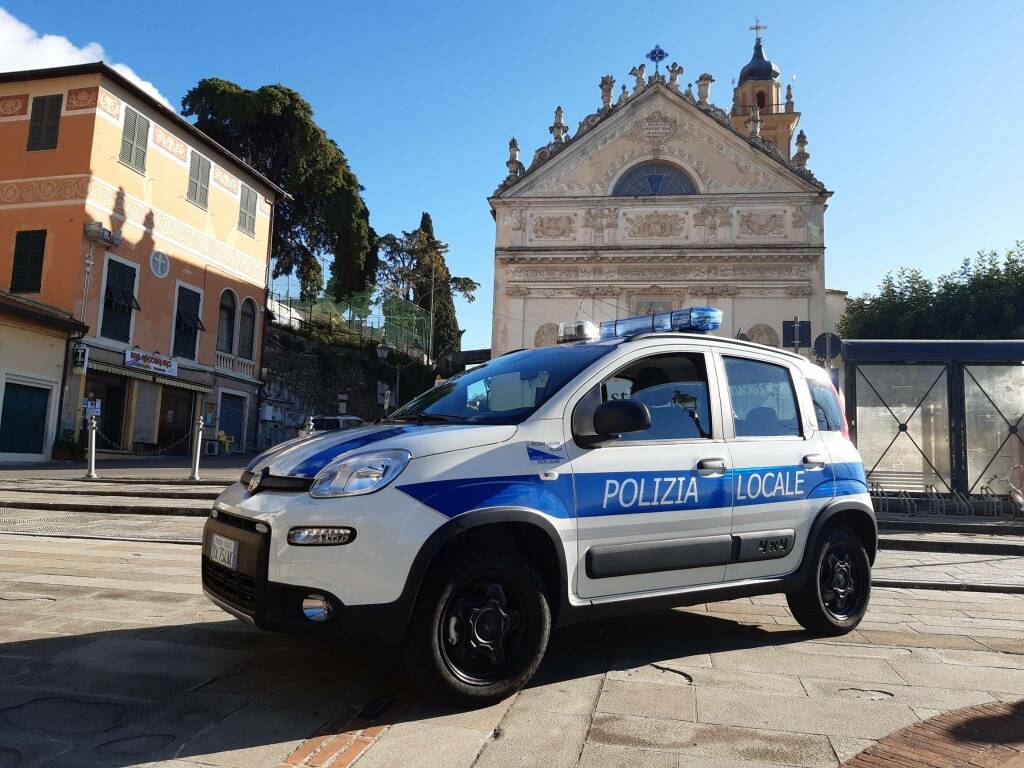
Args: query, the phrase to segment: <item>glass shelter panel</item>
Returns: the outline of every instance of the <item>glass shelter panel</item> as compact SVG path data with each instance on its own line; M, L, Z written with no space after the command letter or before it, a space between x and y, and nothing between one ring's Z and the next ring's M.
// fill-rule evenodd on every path
M951 492L949 409L946 366L942 365L861 365L857 367L856 389L857 444L863 459L869 483L888 491L923 492L933 490L943 493Z
M968 484L971 493L979 493L986 488L999 495L1008 495L1010 481L1019 488L1024 481L1020 467L1024 462L1024 437L1020 433L1024 416L1024 365L964 365L965 416Z

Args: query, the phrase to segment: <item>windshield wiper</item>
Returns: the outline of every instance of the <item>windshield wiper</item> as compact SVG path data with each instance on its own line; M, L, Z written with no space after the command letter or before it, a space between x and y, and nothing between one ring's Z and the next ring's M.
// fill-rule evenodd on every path
M443 414L420 413L416 414L402 415L390 417L386 420L391 421L414 422L418 424L429 423L460 423L465 422L465 418L453 415Z

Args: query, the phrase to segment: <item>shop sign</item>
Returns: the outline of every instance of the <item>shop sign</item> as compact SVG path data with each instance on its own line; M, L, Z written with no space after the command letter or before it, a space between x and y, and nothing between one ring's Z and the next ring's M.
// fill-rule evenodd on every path
M127 368L140 369L171 376L177 376L177 363L172 357L154 352L147 352L137 348L125 350L125 364Z

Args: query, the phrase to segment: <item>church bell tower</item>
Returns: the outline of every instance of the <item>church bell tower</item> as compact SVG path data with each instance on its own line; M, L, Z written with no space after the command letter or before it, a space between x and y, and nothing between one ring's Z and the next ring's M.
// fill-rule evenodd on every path
M755 19L755 25L750 28L756 35L752 58L742 69L734 88L731 118L736 129L748 134L760 131L759 135L773 142L787 160L791 158L791 143L800 115L795 109L791 84L787 86L784 100L782 96L782 86L778 79L780 71L764 54L761 32L768 28Z

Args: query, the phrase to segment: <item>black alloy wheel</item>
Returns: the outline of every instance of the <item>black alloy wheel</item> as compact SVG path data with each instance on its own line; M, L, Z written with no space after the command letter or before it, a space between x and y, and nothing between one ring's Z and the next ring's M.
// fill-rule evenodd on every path
M524 620L523 599L515 585L497 574L471 578L458 586L444 607L438 627L439 633L438 642L444 662L453 675L469 685L488 685L504 679L515 665L521 652L524 636Z
M870 561L864 543L853 530L844 525L834 525L824 531L813 551L808 551L805 556L814 559L811 574L797 591L787 593L787 601L794 618L807 630L820 635L839 635L847 633L858 625L866 612L870 598L871 584Z

